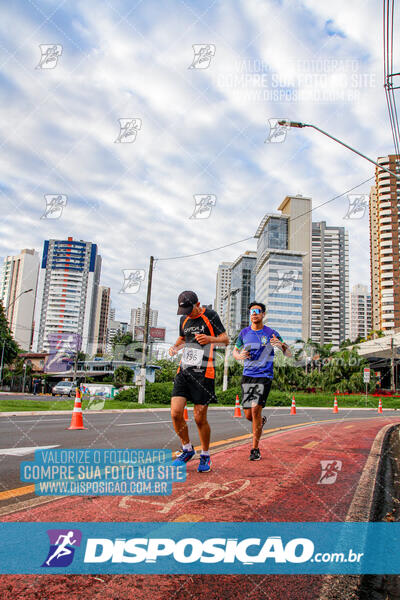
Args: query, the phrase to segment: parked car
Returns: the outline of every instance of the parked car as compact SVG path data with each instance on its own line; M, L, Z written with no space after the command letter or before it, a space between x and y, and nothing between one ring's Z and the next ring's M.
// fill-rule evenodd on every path
M58 383L52 388L52 396L59 395L75 396L75 391L76 385L74 382L70 381L62 381Z

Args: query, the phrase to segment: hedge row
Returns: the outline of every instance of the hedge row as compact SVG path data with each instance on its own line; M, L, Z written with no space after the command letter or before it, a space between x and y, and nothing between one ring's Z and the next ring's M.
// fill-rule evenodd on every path
M169 405L171 398L173 386L173 382L160 382L146 385L146 392L145 399L146 403L153 404ZM216 392L218 404L230 406L235 404L236 395L242 396L240 386L236 386L224 391L217 387ZM290 394L284 394L283 398L281 393L272 391L268 400L268 405L277 406L289 406L291 402ZM127 402L138 402L138 388L134 386L129 389L121 391L116 395L115 400Z
M303 392L292 392L276 390L271 390L267 402L267 406L275 406L290 407L293 394L294 394L297 406L308 406L333 407L334 393L328 392L307 393ZM173 382L160 382L146 385L146 394L145 401L149 404L155 404L169 406L172 393ZM339 407L363 407L367 406L377 408L378 404L378 398L368 397L367 402L364 395L360 395L350 396L337 396ZM215 388L218 401L218 405L227 406L234 406L237 394L241 399L241 391L240 386L234 386L223 392L220 387ZM115 396L115 401L121 401L129 403L137 403L138 399L138 388L134 386L127 390L122 391ZM385 407L400 408L400 399L384 399Z

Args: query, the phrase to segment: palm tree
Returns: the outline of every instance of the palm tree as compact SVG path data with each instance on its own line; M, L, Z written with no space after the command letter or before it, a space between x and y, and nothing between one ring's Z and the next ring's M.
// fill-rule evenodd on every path
M306 342L300 338L296 340L295 345L300 344L301 346L295 353L294 357L297 361L305 357L305 371L308 375L308 362L309 364L308 358L313 359L315 344L310 337Z
M318 369L320 373L321 371L321 360L323 360L330 357L332 353L332 348L333 344L332 343L324 344L320 344L316 342L312 342L313 348L314 346L315 353L312 360L317 359L318 361Z

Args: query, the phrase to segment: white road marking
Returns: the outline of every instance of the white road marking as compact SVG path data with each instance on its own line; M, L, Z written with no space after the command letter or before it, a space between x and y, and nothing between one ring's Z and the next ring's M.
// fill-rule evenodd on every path
M39 419L25 420L20 419L19 418L18 423L24 423L37 422L42 420L44 419L37 418ZM51 421L64 421L68 419L63 418L54 418L56 419L51 419ZM46 419L46 423L48 422Z
M0 455L19 456L23 456L34 453L36 449L37 450L51 449L54 448L59 447L59 445L52 445L48 446L28 447L12 448L0 449Z
M166 423L170 423L172 424L171 420L164 420L166 421L161 421L143 422L138 422L122 424L116 424L116 426L122 426L141 425L153 424Z

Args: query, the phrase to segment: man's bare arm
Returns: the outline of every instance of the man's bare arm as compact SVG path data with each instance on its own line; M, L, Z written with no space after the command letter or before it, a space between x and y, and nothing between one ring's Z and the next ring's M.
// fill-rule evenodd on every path
M240 350L235 346L233 350L232 354L235 359L240 361L243 360L248 359L250 358L250 354L243 346Z
M197 334L195 335L196 341L202 345L203 345L211 343L215 344L218 346L225 346L229 344L229 340L228 336L225 331L224 333L222 333L217 336L211 336L203 334Z
M181 336L179 336L176 341L174 345L169 348L169 355L172 356L176 355L185 345L185 338Z

